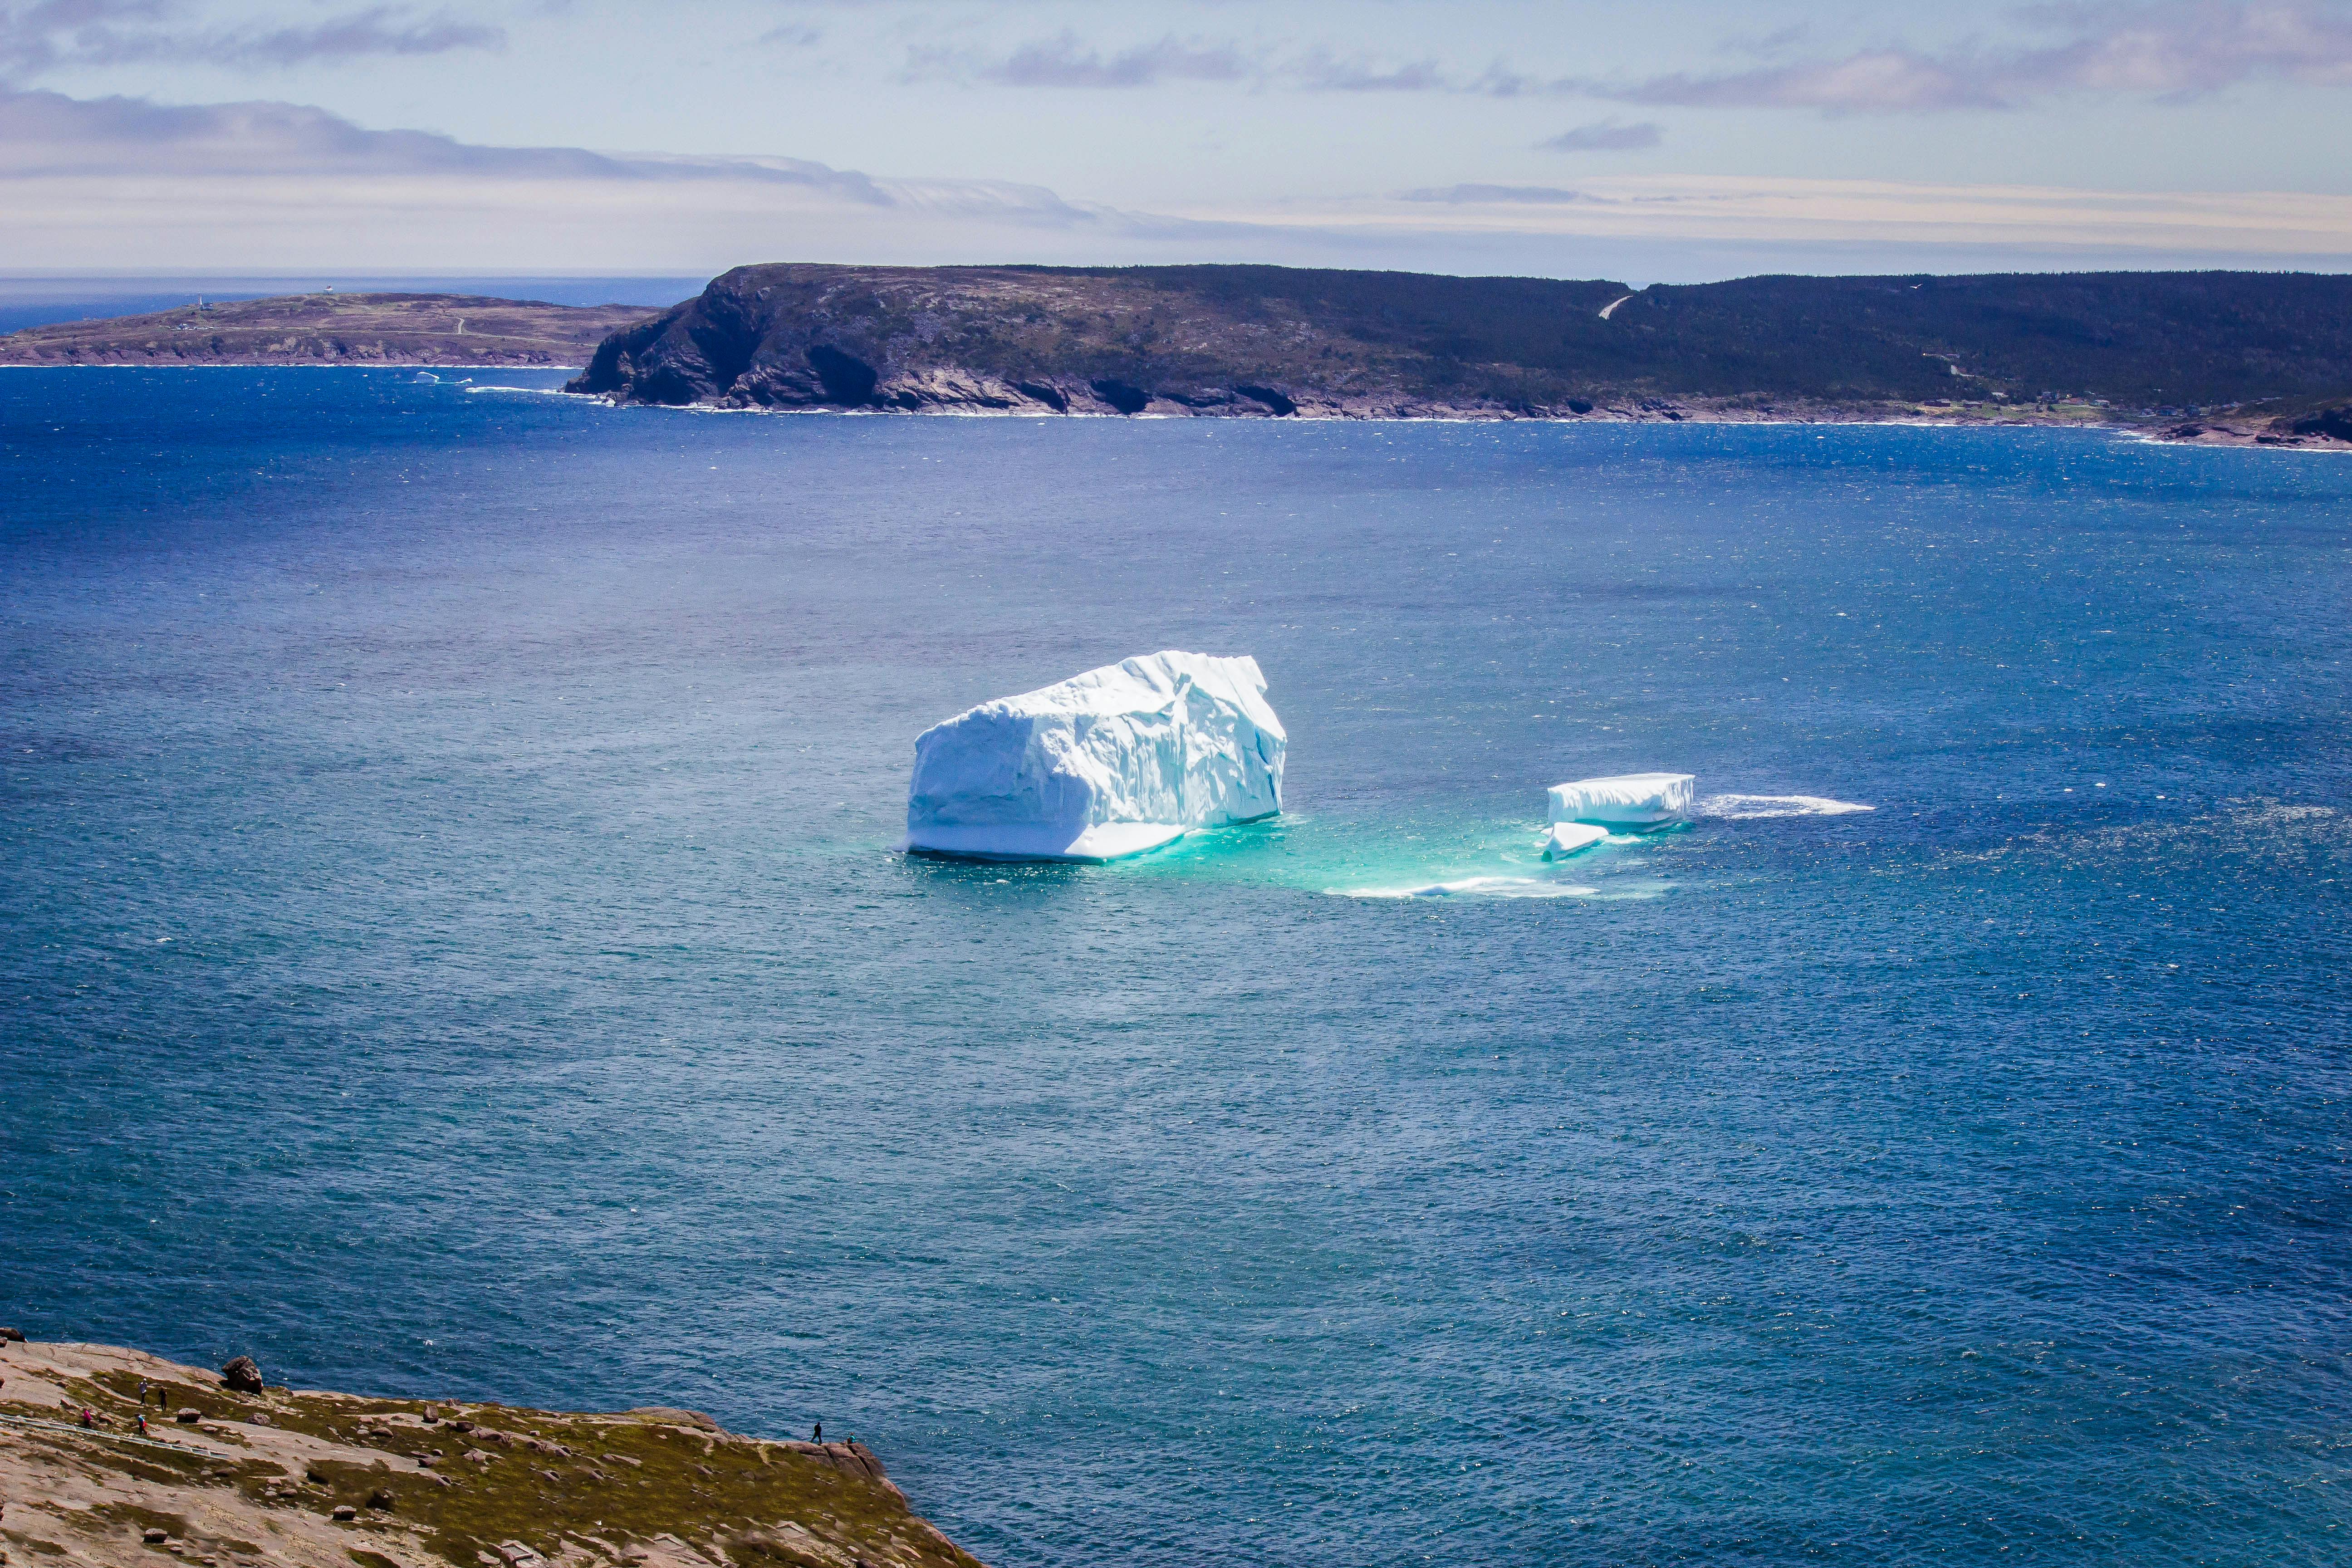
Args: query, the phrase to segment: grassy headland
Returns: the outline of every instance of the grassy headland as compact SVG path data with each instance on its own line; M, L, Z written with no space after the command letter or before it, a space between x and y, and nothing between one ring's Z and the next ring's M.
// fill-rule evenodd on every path
M208 1568L980 1568L977 1563L918 1516L863 1445L775 1442L736 1436L693 1412L649 1408L613 1414L568 1414L467 1402L378 1398L277 1387L239 1393L216 1374L131 1351L91 1344L0 1343L0 1547L8 1564L152 1568L172 1556Z
M628 402L747 407L1292 416L2105 423L2162 428L2270 399L2343 399L2352 392L2352 277L2231 273L2017 275L1963 278L1767 278L1634 291L1619 283L1243 267L1090 268L762 266L730 270L692 300L608 337L572 389Z

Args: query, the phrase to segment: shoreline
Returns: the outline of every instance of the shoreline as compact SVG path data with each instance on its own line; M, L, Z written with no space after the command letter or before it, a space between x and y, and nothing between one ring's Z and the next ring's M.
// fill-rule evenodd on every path
M1977 411L1974 407L1946 413L1915 407L1876 415L1861 408L1825 408L1818 415L1771 408L1750 410L1702 400L1647 399L1642 405L1601 405L1586 413L1436 405L1423 412L1385 408L1351 408L1336 401L1301 405L1288 414L1239 412L1230 407L1121 414L1090 409L939 405L912 408L811 405L782 406L697 401L673 404L635 401L562 387L476 387L470 389L576 398L616 409L656 408L698 414L899 417L937 417L1171 421L1200 419L1308 423L1538 424L1564 426L1668 425L1979 429L2068 429L2113 435L2156 446L2222 447L2305 452L2352 452L2352 441L2320 434L2293 434L2273 429L2274 421L2209 416L2200 421L2176 415L2087 416L2080 412ZM580 366L540 362L322 361L237 360L191 362L0 363L0 371L292 369L439 372L573 372Z
M376 1397L267 1384L262 1372L243 1357L215 1373L114 1345L14 1341L0 1335L0 1563L61 1561L91 1568L156 1568L167 1556L214 1568L982 1568L917 1513L865 1445L745 1437L693 1411L647 1407L617 1412L552 1412L478 1401Z

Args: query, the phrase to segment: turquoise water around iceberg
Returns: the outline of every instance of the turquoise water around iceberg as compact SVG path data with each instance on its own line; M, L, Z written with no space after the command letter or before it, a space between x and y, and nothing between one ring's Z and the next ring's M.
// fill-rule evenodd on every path
M2347 867L2352 867L2352 463L2044 432L757 417L626 410L377 372L221 371L0 374L0 1321L327 1385L580 1406L683 1403L751 1432L851 1432L878 1448L919 1508L990 1563L2340 1562L2348 1513ZM1108 867L989 868L894 856L913 734L967 704L1161 646L1255 654L1292 738L1286 816ZM1536 854L1546 784L1663 766L1696 772L1703 795L1816 795L1874 808L1835 816L1724 814L1546 866Z

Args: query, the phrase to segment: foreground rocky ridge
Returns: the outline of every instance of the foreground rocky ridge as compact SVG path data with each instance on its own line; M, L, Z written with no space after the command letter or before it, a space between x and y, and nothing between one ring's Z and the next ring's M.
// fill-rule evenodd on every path
M919 1517L863 1445L773 1442L735 1436L693 1412L651 1408L614 1414L563 1414L484 1405L381 1399L263 1386L249 1363L231 1363L228 1378L131 1351L92 1344L0 1342L0 1559L12 1568L42 1563L151 1568L172 1557L209 1568L979 1568L977 1562Z
M35 327L0 337L0 364L37 365L308 364L325 363L478 366L562 366L581 364L604 336L650 313L638 306L573 307L476 296L385 292L352 294L319 293L187 307L167 311Z
M1883 421L2127 426L2161 437L2212 408L2152 397L2158 377L2234 401L2352 386L2352 279L2182 274L1948 279L1782 279L1635 292L1620 284L1218 267L1102 268L742 267L716 279L700 296L613 334L568 389L626 403L749 409L1248 417L1532 418L1617 421ZM2326 445L2342 441L2333 427L2257 429L2216 415L2191 438ZM2286 295L2303 313L2285 322L2272 294Z

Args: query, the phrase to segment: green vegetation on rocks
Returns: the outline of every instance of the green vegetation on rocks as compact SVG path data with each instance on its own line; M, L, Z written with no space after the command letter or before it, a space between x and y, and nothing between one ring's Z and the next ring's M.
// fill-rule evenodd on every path
M791 264L740 267L714 280L700 297L608 336L571 390L631 402L747 407L1251 416L1665 418L1966 418L2064 422L2060 408L2095 408L2105 419L2169 417L2267 398L2338 396L2352 384L2352 277L2214 272L1859 278L1769 278L1633 290L1622 283L1215 266L1114 268L839 267Z
M316 1568L757 1568L761 1564L802 1568L977 1568L976 1563L918 1516L863 1446L784 1442L741 1437L689 1411L566 1414L491 1405L377 1398L278 1388L241 1394L189 1369L102 1346L17 1346L0 1366L0 1479L26 1482L10 1492L85 1493L55 1515L56 1531L36 1531L26 1510L12 1505L5 1523L8 1545L38 1553L44 1542L93 1561L143 1561L159 1550L226 1568L284 1562ZM193 1426L158 1419L184 1406L201 1413ZM135 1432L143 1409L151 1437Z

